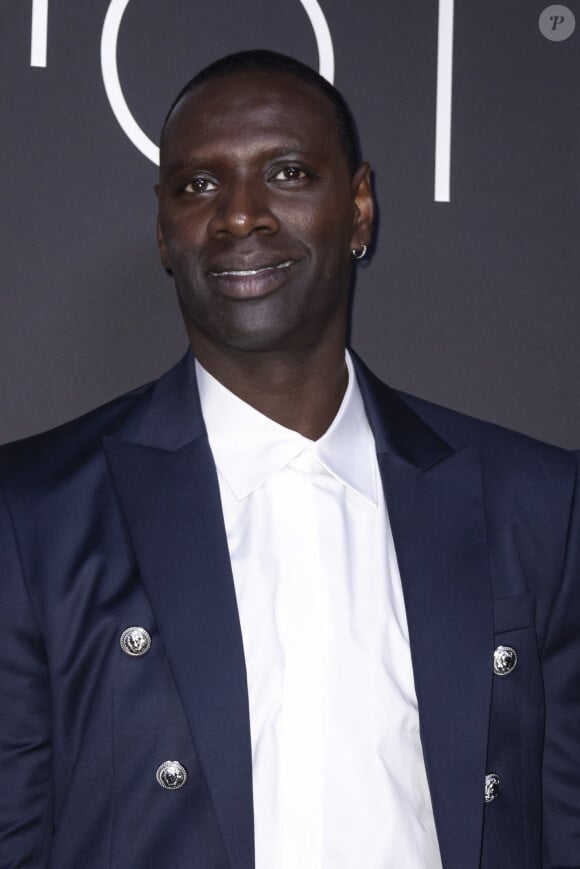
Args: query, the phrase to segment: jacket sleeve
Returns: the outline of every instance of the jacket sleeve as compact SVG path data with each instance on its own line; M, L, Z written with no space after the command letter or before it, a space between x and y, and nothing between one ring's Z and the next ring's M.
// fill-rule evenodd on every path
M23 577L13 525L5 500L0 495L0 869L43 867L47 865L52 830L51 717L49 678L43 639Z
M576 461L576 476L575 491L569 527L566 556L560 584L554 599L542 655L545 688L546 716L543 779L543 869L580 869L580 454Z

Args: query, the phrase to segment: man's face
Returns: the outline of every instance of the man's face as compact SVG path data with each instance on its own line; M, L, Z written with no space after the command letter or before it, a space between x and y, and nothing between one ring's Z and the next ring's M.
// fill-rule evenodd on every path
M158 235L163 266L172 270L192 346L218 350L282 351L307 348L333 335L344 342L352 251L370 240L373 203L368 183L368 167L362 166L352 178L336 129L333 107L315 88L288 74L243 73L204 83L184 97L173 112L164 133L161 150Z

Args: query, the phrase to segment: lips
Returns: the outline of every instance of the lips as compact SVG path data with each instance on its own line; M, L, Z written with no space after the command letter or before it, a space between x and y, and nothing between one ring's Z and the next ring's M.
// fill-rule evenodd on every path
M285 260L272 263L253 263L250 267L244 263L226 263L218 269L214 267L208 274L209 280L214 287L222 296L239 301L257 299L264 297L275 291L285 283L289 274L296 265L296 260Z

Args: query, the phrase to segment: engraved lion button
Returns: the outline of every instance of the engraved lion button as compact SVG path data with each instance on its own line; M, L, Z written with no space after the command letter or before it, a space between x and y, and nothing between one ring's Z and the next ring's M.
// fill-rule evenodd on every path
M511 673L516 667L518 659L516 651L512 647L501 645L495 649L493 658L494 662L494 673L499 676L505 676Z
M123 652L132 657L139 657L145 655L149 650L151 646L151 638L149 633L145 628L138 626L131 626L124 630L120 638L120 645Z
M174 790L181 788L185 783L187 779L187 770L177 761L169 760L162 763L158 768L156 772L156 779L159 785L165 789Z
M500 789L500 779L498 775L494 773L486 774L485 781L485 802L488 803L492 802L499 795Z

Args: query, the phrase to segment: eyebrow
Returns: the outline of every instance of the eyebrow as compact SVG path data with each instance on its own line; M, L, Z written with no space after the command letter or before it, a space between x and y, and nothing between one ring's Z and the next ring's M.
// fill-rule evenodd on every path
M285 157L292 159L292 157L310 159L315 158L320 158L324 152L315 151L298 146L293 143L289 143L281 146L273 147L262 152L261 156L264 161ZM183 171L200 169L205 167L209 167L215 161L220 159L218 155L210 154L207 156L201 155L192 157L188 159L175 160L166 167L163 171L167 174L175 174Z

